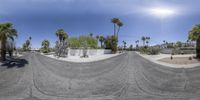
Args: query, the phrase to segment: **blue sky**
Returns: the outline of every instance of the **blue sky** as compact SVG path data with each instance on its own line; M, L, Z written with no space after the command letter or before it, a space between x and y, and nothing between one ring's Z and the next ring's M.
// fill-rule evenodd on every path
M77 36L92 33L95 35L103 35L105 36L113 34L113 25L110 20L111 18L115 17L119 18L123 21L124 25L121 29L119 36L119 43L122 44L121 41L126 40L128 45L133 44L135 47L135 41L140 40L141 36L150 36L151 38L150 44L152 45L162 43L163 40L166 40L170 42L173 42L178 40L183 41L187 40L188 31L191 29L194 24L200 23L200 5L199 7L200 1L196 0L0 0L0 22L12 22L17 30L18 30L19 36L16 41L17 43L17 47L20 47L29 36L32 36L32 47L41 47L41 42L45 39L51 40L51 46L54 46L56 40L55 31L59 28L64 28L67 33L71 36ZM149 10L153 8L166 8L171 9L175 12L170 16L163 18L153 15Z

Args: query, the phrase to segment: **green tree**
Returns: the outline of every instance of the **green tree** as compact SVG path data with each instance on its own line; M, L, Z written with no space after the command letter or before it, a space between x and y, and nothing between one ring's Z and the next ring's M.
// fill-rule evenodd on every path
M123 42L124 51L126 48L126 42L125 41L121 41Z
M144 37L147 39L145 39L147 46L148 46L151 38L149 37Z
M92 37L93 37L93 33L90 33L89 36Z
M104 36L100 36L99 39L101 47L102 49L103 47L103 43L105 40Z
M130 45L129 48L130 51L134 50L133 49L133 45Z
M63 41L65 40L68 38L68 34L63 30L65 29L59 29L56 31L56 35L59 39L60 44L61 42L65 42Z
M119 21L117 22L118 28L117 34L117 38L118 40L118 35L121 28L123 26L123 22Z
M113 23L114 27L114 36L116 36L116 25L119 21L119 19L117 18L112 18L111 21Z
M1 48L1 56L3 61L7 60L6 59L6 42L8 38L14 41L14 38L17 37L17 33L16 29L14 29L12 24L10 23L4 23L0 24L0 34Z
M192 41L196 41L196 54L197 58L200 58L200 24L196 24L192 29L192 30L189 31L188 39Z
M50 42L47 40L43 40L42 45L42 52L44 53L48 53L50 51L49 46L50 46Z
M70 39L69 37L69 47L73 49L75 49L80 48L80 44L79 39L75 37L71 37Z
M79 39L80 44L84 44L83 43L86 44L87 43L87 46L91 48L97 48L98 43L96 39L94 37L88 36L80 36ZM85 42L86 42L86 43L85 43Z
M182 42L178 41L176 42L176 46L180 48L181 46L182 48Z
M97 34L96 39L99 40L99 35L98 36Z
M113 35L111 36L107 36L107 37L104 42L106 50L107 49L111 49L112 51L112 53L116 53L117 51L117 37Z
M143 46L145 46L146 37L142 36L141 40L143 41Z

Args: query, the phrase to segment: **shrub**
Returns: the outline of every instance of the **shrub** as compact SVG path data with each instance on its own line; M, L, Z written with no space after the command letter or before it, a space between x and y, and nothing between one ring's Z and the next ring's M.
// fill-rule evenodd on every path
M192 60L192 57L189 57L189 60Z
M112 53L116 53L117 51L117 37L115 36L108 36L105 41L105 48L107 49L111 49L112 51Z
M144 54L155 55L159 54L160 53L160 49L157 47L142 47L139 49L140 53Z

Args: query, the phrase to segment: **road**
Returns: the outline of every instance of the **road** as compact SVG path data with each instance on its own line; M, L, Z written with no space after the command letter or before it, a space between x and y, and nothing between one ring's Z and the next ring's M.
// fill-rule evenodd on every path
M134 52L129 52L106 60L88 63L75 63L60 61L50 58L41 55L36 53L29 53L19 59L15 60L5 63L0 66L0 100L199 100L200 96L200 67L193 68L189 69L179 69L171 68L153 63L141 57Z

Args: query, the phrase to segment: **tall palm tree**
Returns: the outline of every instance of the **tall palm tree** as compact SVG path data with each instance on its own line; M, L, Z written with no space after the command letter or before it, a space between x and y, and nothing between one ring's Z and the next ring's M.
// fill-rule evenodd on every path
M114 27L114 36L116 36L116 25L119 21L119 19L117 18L112 18L111 21L113 23Z
M8 38L14 41L14 37L17 37L18 36L17 33L16 29L14 29L12 24L10 23L2 23L4 24L0 24L0 34L1 48L1 56L3 61L7 60L6 59L6 42Z
M117 37L118 40L118 34L120 30L120 28L124 25L122 24L124 23L119 20L117 23L118 26Z
M56 35L59 39L60 43L66 39L67 37L68 39L68 36L66 32L65 33L64 29L59 29L56 31Z
M188 39L192 41L196 41L196 57L199 58L200 58L200 24L196 24L192 29L192 30L189 31L189 34Z
M104 36L100 36L99 39L101 46L101 48L104 46L102 45L105 40Z
M143 41L143 46L145 46L146 37L142 36L141 40Z

